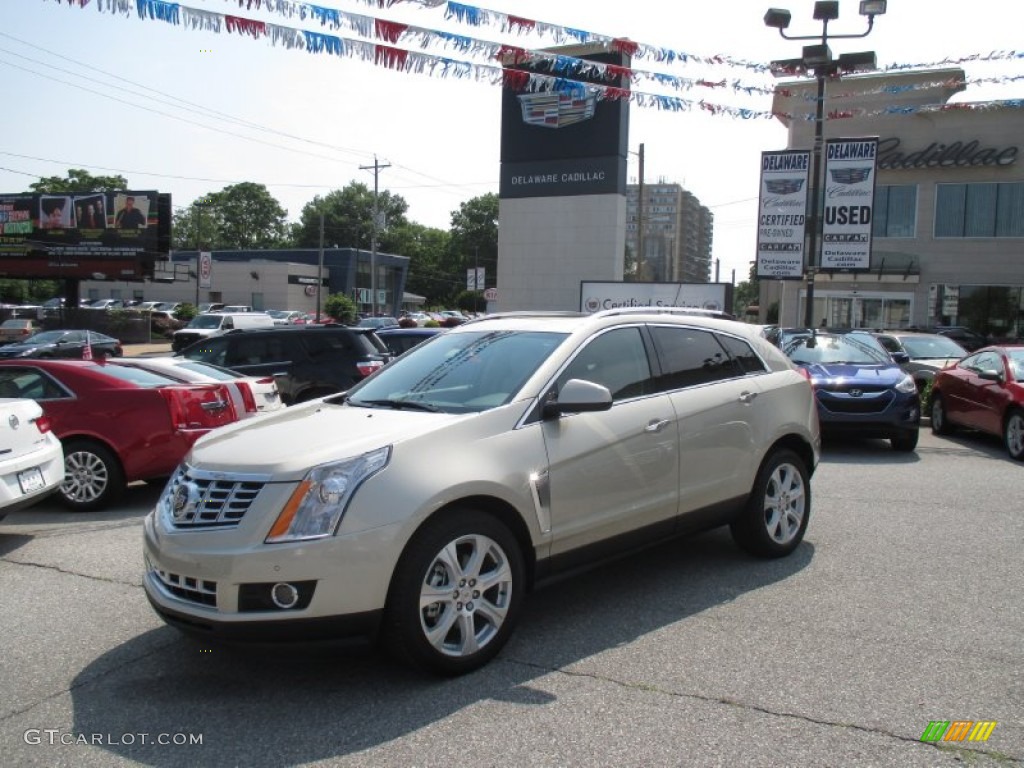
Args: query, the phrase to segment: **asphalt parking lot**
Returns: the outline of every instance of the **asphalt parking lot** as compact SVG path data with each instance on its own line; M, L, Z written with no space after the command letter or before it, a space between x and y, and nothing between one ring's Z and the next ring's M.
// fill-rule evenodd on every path
M148 607L141 586L140 521L160 489L133 485L124 504L107 512L75 515L50 502L0 521L0 618L4 648L0 665L0 761L6 765L660 766L954 766L1004 766L1024 763L1024 575L1020 555L1024 518L1018 501L1024 466L1010 461L997 441L978 436L935 438L925 428L916 454L895 454L881 440L829 444L812 484L813 510L806 540L788 560L761 563L740 554L724 531L671 542L559 582L530 596L519 629L500 657L478 673L452 680L423 677L366 648L292 647L237 649L204 645L163 626ZM921 742L930 721L995 721L987 742Z

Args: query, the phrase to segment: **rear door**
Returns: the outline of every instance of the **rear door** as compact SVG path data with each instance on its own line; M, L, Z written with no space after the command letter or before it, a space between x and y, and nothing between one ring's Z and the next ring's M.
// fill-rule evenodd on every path
M761 392L756 376L748 376L711 330L675 325L651 326L661 370L657 382L658 390L668 394L679 429L680 514L686 527L698 526L726 511L722 504L748 494L758 459L756 422L763 418L759 412L769 405L757 402ZM741 340L731 340L730 344L743 343L756 360L756 355Z

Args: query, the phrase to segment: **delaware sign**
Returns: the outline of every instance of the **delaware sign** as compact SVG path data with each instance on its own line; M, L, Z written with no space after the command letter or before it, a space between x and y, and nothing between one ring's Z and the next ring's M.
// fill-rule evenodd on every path
M782 279L800 279L803 273L810 152L789 150L762 152L757 249L757 276L761 278Z
M822 228L821 270L870 270L871 257L873 209L878 141L876 137L857 139L830 139L826 143L824 205Z

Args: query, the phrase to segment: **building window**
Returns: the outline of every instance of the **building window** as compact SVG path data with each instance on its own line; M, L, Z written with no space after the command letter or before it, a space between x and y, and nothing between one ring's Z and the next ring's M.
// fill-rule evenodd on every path
M917 185L894 185L892 186L881 186L876 189L874 201L874 217L872 233L874 237L902 237L911 238L915 237L916 225Z
M1024 237L1024 182L1003 183L951 184L938 184L936 191L935 237L967 238Z

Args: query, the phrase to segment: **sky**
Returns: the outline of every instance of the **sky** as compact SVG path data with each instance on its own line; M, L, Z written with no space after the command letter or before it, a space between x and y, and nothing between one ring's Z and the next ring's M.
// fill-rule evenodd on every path
M316 54L233 33L216 33L107 11L111 1L0 0L0 76L3 80L0 125L0 193L21 192L42 176L65 176L69 168L84 168L95 175L123 174L131 189L170 192L175 206L186 206L205 194L244 180L264 184L295 221L311 199L356 180L374 188L373 163L379 163L378 187L403 197L409 204L407 219L447 230L460 203L498 189L501 87L487 80L390 70L353 56ZM634 69L691 81L726 82L726 87L672 88L646 78L634 84L633 90L685 100L693 109L674 111L631 103L628 145L634 154L644 144L645 182L679 182L715 214L712 279L743 281L755 252L760 152L786 148L786 131L778 120L756 116L771 111L772 76L756 68L707 61L764 63L799 56L806 41L785 40L762 22L771 0L628 0L491 0L470 6L495 23L510 14L557 28L568 28L688 54L703 62L633 60ZM889 0L887 14L877 17L869 38L832 41L833 54L874 49L879 65L924 65L1014 51L1024 28L1024 3L1001 0ZM386 9L366 0L320 0L314 5L340 10L345 18L368 17L535 50L556 44L549 36L508 33L498 23L462 24L421 0L398 0ZM963 62L971 86L953 100L976 102L1024 98L1024 57ZM310 18L288 18L253 0L185 0L182 6L352 39L363 39L349 28L331 29ZM820 36L811 0L774 1L792 12L791 35ZM830 33L858 34L868 28L855 0L840 0L840 19L830 24ZM432 33L430 46L404 39L395 45L429 55L487 64L483 58L445 48ZM629 183L638 180L637 156L629 154ZM715 114L696 106L702 101L730 108Z

